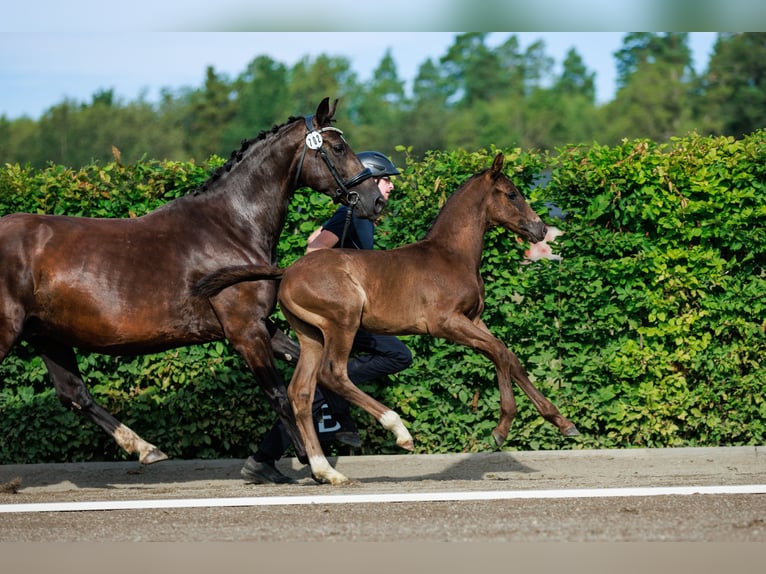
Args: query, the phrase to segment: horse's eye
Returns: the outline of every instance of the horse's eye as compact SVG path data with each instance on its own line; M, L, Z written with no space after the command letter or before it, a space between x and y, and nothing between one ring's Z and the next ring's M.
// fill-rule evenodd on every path
M334 144L333 147L334 152L338 153L339 154L343 152L345 148L345 146L341 143L336 143L338 144Z
M507 196L510 201L515 201L517 196L515 192L511 191L506 193Z

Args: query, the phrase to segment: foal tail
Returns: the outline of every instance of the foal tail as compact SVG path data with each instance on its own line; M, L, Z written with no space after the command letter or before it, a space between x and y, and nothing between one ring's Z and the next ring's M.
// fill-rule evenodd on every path
M282 276L284 269L266 265L244 265L224 267L217 270L205 276L193 285L192 290L193 295L205 298L209 298L214 296L224 289L235 284L246 281L269 279L278 279Z

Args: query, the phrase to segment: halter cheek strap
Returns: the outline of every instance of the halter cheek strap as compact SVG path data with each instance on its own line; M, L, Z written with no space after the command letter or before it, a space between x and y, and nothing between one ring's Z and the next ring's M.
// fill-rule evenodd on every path
M344 182L337 171L331 159L324 148L322 133L328 131L333 131L342 135L342 131L332 126L327 126L316 130L313 126L313 116L304 116L307 132L293 187L297 187L306 154L308 149L316 150L324 161L338 185L333 199L336 203L343 200L349 205L354 206L358 200L358 194L350 189L373 177L370 168L364 168L359 174Z

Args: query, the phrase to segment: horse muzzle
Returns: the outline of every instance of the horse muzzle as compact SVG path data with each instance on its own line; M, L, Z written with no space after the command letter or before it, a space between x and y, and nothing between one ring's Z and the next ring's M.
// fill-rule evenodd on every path
M544 240L547 232L547 227L542 220L538 219L527 224L521 226L522 231L524 232L525 238L531 243L536 243Z
M361 194L353 190L348 191L349 205L354 207L356 216L369 219L376 219L381 213L387 202L375 185L375 190L377 190L378 194Z

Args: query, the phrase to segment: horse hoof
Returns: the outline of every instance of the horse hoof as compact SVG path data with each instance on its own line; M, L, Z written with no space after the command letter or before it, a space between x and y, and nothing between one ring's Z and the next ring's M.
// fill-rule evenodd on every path
M155 448L140 457L140 464L147 465L163 461L168 459L168 456L157 448Z
M571 426L566 428L561 431L564 436L572 437L581 435L580 434L580 433L574 424Z
M504 434L496 430L492 432L492 435L494 440L497 447L501 447L505 441L507 435Z
M401 443L397 443L400 447L408 451L414 451L414 444L413 440L408 440Z

